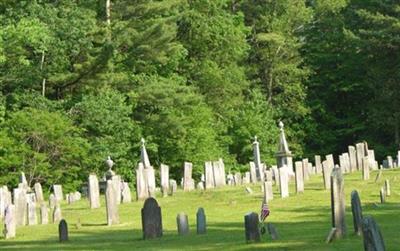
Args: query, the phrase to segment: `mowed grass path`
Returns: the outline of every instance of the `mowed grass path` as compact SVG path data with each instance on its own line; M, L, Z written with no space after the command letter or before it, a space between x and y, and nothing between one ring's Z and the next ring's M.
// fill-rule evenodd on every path
M202 192L197 191L186 193L179 191L173 197L163 198L157 198L162 211L164 234L162 238L153 240L142 240L141 221L141 209L144 201L136 201L129 204L122 204L119 208L121 224L116 226L106 227L106 215L103 196L101 209L90 210L85 199L73 205L62 204L63 217L68 221L70 242L62 244L58 243L58 226L53 224L21 227L17 228L17 238L9 240L0 239L0 250L355 250L363 250L362 237L354 235L350 203L350 194L353 189L357 189L360 194L364 215L373 215L380 227L384 237L387 250L399 250L400 244L400 170L385 170L380 180L376 184L374 180L377 172L372 172L370 180L365 182L361 180L361 172L345 175L347 237L329 244L324 243L331 226L330 192L323 189L322 176L313 176L306 184L304 194L296 195L293 181L290 185L290 197L283 199L279 198L278 189L275 185L274 200L270 202L271 215L267 218L268 222L274 223L281 239L273 241L269 235L262 236L262 243L246 244L244 230L244 216L247 212L254 211L259 213L262 199L261 185L252 185L253 195L246 194L244 186L236 187L228 187ZM176 215L180 212L188 213L190 225L190 234L186 236L177 236ZM196 235L196 212L198 207L204 207L207 217L208 231L206 235ZM379 204L379 190L385 179L389 179L392 193L384 205ZM76 224L79 217L82 225L78 230Z

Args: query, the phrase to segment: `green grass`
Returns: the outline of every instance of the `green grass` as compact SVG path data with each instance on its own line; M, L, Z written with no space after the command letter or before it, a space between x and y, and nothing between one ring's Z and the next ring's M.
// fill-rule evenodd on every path
M62 244L58 243L58 226L53 224L21 227L17 228L17 238L9 240L0 239L0 250L363 250L362 237L353 234L353 229L350 202L350 194L353 189L357 189L360 194L364 215L373 215L380 227L384 237L387 250L397 250L400 245L399 231L400 227L400 196L399 191L400 169L398 170L385 170L380 180L374 183L376 172L371 173L371 179L365 182L361 180L361 172L345 176L346 208L346 219L348 232L346 238L326 244L325 239L331 227L330 192L323 189L322 176L313 176L306 185L304 194L294 195L294 182L290 186L291 197L283 199L279 198L278 191L275 185L274 200L270 202L271 215L267 218L268 222L274 223L281 239L273 241L268 235L262 236L262 243L245 244L244 216L247 212L254 211L259 213L262 199L261 186L257 185L252 186L254 193L250 195L246 194L244 186L236 187L229 187L203 192L196 191L184 193L179 191L172 197L157 199L162 209L164 234L162 238L153 240L142 240L141 221L140 211L143 205L143 201L137 201L119 206L121 225L106 227L106 215L103 198L101 209L90 210L85 199L73 205L62 204L63 217L68 221L70 241ZM206 235L196 235L195 216L198 207L204 207L207 217L208 231ZM180 212L188 213L191 233L187 236L177 236L176 215ZM388 199L386 204L379 204L379 190L385 179L391 180L391 195ZM82 225L79 229L75 228L79 217Z

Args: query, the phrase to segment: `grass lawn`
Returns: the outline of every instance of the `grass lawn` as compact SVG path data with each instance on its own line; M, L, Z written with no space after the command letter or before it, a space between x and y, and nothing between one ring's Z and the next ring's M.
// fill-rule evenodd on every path
M253 194L246 194L244 186L236 187L228 187L203 192L197 191L184 193L180 191L171 197L157 199L162 211L164 234L161 239L142 241L141 218L140 211L143 205L143 201L136 201L129 204L122 204L119 208L121 225L106 227L106 213L104 205L104 196L102 196L102 205L100 209L90 210L88 201L84 199L72 205L62 204L62 214L68 223L70 242L62 244L58 243L58 226L53 224L21 227L17 228L17 238L9 240L0 239L0 250L355 250L363 250L362 237L354 235L350 203L350 194L352 190L357 189L360 196L364 215L372 215L379 225L383 234L387 250L399 250L400 244L400 169L395 170L385 170L380 180L374 183L377 172L372 172L370 181L363 182L361 172L345 175L347 237L329 244L324 243L331 226L330 192L323 188L322 176L314 176L306 183L304 194L295 195L294 181L290 185L290 197L283 199L279 198L278 189L274 185L274 199L269 204L271 213L266 221L274 223L281 239L273 241L269 235L262 236L262 243L246 244L244 230L244 216L247 212L254 211L259 213L262 199L261 185L252 185ZM188 213L190 225L190 234L186 236L177 236L176 215L180 212ZM198 207L204 207L207 218L207 235L196 235L196 212ZM379 204L379 191L385 179L390 179L391 195L384 205ZM79 217L82 225L79 229L75 226ZM3 224L1 224L0 231L2 232Z

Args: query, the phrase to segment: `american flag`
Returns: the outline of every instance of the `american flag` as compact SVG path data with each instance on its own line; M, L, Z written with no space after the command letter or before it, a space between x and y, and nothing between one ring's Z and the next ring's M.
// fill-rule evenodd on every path
M270 212L269 208L266 202L263 202L261 209L260 216L260 222L264 222L267 217L269 216Z

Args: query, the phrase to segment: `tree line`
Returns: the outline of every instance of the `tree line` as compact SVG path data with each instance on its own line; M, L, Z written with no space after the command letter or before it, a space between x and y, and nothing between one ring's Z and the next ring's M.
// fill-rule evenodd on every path
M222 157L229 170L245 170L252 157L252 139L256 134L260 142L262 159L270 165L275 163L278 134L277 122L282 119L292 152L298 157L311 157L315 154L340 153L357 140L365 140L375 149L378 159L399 149L400 90L399 86L400 4L393 0L117 0L45 0L23 1L4 0L0 5L0 184L17 185L19 172L24 170L30 182L63 183L67 189L76 189L85 181L89 172L105 173L104 159L110 155L115 162L115 170L130 182L134 180L134 170L139 159L140 138L144 136L152 164L157 167L162 163L169 165L173 176L179 178L184 160L194 162L194 178L199 178L204 162Z

